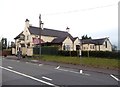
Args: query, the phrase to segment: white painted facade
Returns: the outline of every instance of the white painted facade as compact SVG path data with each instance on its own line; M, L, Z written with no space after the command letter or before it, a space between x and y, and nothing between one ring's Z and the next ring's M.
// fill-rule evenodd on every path
M67 50L74 51L72 50L76 51L78 46L79 46L79 48L83 51L89 51L87 50L92 51L112 51L112 46L109 40L107 38L106 40L102 45L88 44L81 44L81 40L80 42L79 38L74 39L74 41L68 36L67 36L62 43L62 44L57 45L60 47L60 50ZM39 35L35 35L31 34L29 30L28 31L29 25L29 21L26 21L25 24L24 31L22 33L24 36L24 40L15 39L15 46L16 44L15 52L12 53L18 54L17 53L19 47L20 47L22 51L22 54L25 55L32 56L33 54L33 48L35 45L35 43L33 43L33 38L35 38L39 39ZM56 38L58 37L50 36L43 36L42 34L41 39L45 42L49 42L49 43L51 42ZM23 47L22 47L19 45L23 43L24 44L26 45ZM107 46L106 48L106 44L107 42Z
M69 38L71 37L68 37L63 41L62 46L62 50L64 50L64 46L65 46L65 50L71 50L72 52L73 48L73 43L71 39Z
M28 31L29 25L29 21L26 21L25 24L24 31L22 33L24 36L24 40L15 39L16 48L15 49L15 53L16 55L19 47L20 47L22 51L22 54L30 56L33 55L33 48L35 45L35 43L33 43L33 38L39 38L39 35L36 35L30 34L29 29ZM61 46L59 44L59 47L61 47L60 49L64 50L63 48L65 44L65 50L69 50L73 51L71 50L76 50L76 45L80 45L80 42L78 38L74 41L76 42L73 42L69 36L67 37L66 37L64 41L63 41ZM45 42L51 42L56 38L58 37L50 36L43 36L42 34L41 39ZM21 43L25 44L25 47L21 47L20 45ZM28 45L29 43L29 47Z
M77 39L75 39L73 46L73 50L77 51L76 50L77 44L79 47L81 43L78 37Z
M91 44L82 44L82 50L85 51L112 51L112 45L108 39L106 39L103 44L99 45ZM106 45L106 43L107 43L107 44Z

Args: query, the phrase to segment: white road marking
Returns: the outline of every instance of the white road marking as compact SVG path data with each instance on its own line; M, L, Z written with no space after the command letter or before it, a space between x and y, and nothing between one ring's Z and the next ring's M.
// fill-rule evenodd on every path
M110 76L115 79L115 80L120 81L118 78L111 74Z
M70 72L79 74L79 72L71 71Z
M82 72L82 73L69 70L61 69L59 69L55 68L55 69L63 71L70 72L83 75L90 76L90 74L87 74Z
M67 73L68 70L63 69L59 69L57 70L66 71Z
M21 73L17 71L12 70L1 66L0 67L1 68L8 71L12 72L17 74L31 79L45 84L52 86L59 87L53 84L39 79L28 75L23 73Z
M43 76L41 77L47 80L51 80L49 81L53 80L47 77Z
M59 69L61 67L59 66L54 69Z
M9 66L8 67L8 68L13 69L13 67Z
M44 64L39 64L39 66L42 66Z
M16 61L19 62L21 61Z

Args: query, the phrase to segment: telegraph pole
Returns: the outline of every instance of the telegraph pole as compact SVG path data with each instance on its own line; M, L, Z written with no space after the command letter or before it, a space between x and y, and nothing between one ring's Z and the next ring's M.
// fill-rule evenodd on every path
M40 30L39 39L39 54L41 58L41 30L42 32L41 25L41 13L39 16L39 26Z
M45 24L41 21L41 13L39 16L39 26L40 30L39 39L40 37L39 44L39 53L41 57L41 36L42 32L41 34L43 26L41 25Z

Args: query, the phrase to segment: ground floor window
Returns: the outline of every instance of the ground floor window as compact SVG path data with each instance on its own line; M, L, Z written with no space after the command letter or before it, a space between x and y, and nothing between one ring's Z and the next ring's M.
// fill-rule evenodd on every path
M66 45L65 48L65 50L68 50L66 51L70 50L70 45Z

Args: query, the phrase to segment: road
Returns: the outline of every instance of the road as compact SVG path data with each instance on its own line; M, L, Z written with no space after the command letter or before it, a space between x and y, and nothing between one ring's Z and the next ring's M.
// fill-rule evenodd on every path
M53 66L42 64L38 64L27 62L22 61L18 60L14 60L10 59L0 58L1 62L2 60L2 65L0 66L0 70L2 70L2 85L37 85L43 85L54 86L58 87L64 85L83 85L94 85L96 87L95 85L111 85L111 87L115 87L112 85L118 85L119 79L111 73L112 74L107 74L95 72L89 71L79 70L81 71L74 69L66 68L59 66Z

